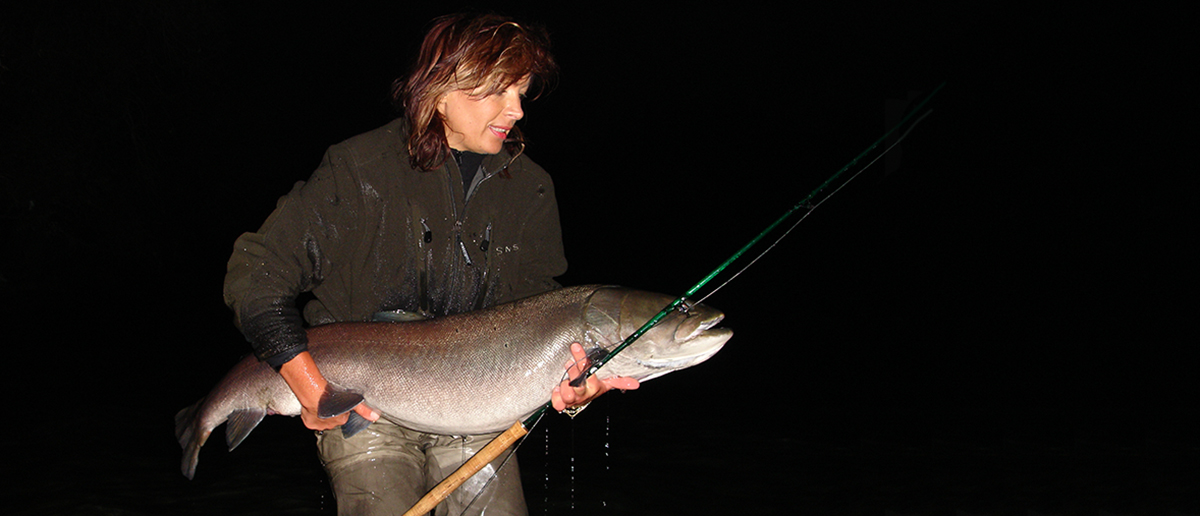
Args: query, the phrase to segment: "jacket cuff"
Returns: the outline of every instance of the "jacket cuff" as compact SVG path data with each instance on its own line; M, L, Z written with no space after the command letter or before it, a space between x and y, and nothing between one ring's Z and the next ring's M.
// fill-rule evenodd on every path
M267 357L262 360L272 367L272 369L278 373L281 369L283 365L291 360L301 353L307 350L307 346L301 346L301 347Z

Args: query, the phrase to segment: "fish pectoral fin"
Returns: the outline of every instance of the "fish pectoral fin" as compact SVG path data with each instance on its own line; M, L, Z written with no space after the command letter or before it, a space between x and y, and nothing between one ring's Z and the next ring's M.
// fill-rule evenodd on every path
M321 418L327 418L337 416L350 411L364 400L362 395L336 386L331 383L327 385L318 405L318 416Z
M361 416L356 412L350 412L347 422L341 426L342 431L344 438L349 438L370 425L371 421Z
M263 419L266 415L266 411L262 409L243 409L234 411L228 417L225 431L228 448L231 451L237 447L245 438Z

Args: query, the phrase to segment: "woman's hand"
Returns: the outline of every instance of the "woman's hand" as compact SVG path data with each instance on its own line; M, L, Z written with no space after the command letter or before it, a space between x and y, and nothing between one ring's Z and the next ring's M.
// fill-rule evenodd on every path
M591 365L582 346L577 343L572 343L571 350L574 360L567 362L566 367L569 379L564 381L552 390L552 405L555 410L561 412L568 407L579 407L587 404L597 397L610 389L633 390L639 387L638 379L624 377L616 377L604 380L600 380L593 376L589 377L584 384L578 387L571 387L570 381L585 373Z
M281 366L280 373L302 405L301 418L307 428L320 431L336 428L347 422L349 412L328 418L319 418L318 413L319 403L328 383L318 369L310 354L306 350ZM359 403L353 410L368 421L375 422L381 415L363 403Z

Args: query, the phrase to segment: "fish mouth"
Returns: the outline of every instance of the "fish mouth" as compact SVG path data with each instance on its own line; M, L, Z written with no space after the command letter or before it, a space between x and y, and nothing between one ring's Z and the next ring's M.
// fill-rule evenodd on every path
M690 314L679 323L674 332L674 338L676 342L687 343L701 336L706 332L710 330L724 319L724 314L718 311L707 309L701 307L702 312Z
M709 314L690 316L680 322L674 333L674 338L678 346L669 353L645 359L637 359L638 363L646 367L656 368L681 368L696 364L708 359L716 353L732 335L732 331L724 328L714 329L725 318L723 313L715 311Z
M725 328L704 330L686 342L682 344L671 354L645 358L631 357L635 363L649 370L649 374L639 378L639 381L646 381L671 372L693 366L706 361L720 351L724 345L732 336L732 330ZM711 324L717 324L718 320Z

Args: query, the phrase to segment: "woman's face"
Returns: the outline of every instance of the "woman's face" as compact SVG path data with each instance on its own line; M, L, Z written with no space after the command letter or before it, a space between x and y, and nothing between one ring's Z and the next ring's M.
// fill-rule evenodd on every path
M530 78L527 77L494 94L476 94L481 88L473 91L465 90L455 90L443 96L438 102L437 109L443 120L447 141L452 149L483 154L498 154L503 147L503 143L515 123L523 117L521 101L530 84Z

